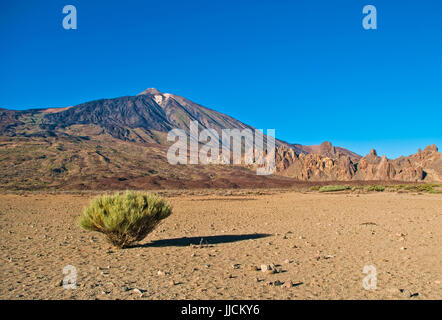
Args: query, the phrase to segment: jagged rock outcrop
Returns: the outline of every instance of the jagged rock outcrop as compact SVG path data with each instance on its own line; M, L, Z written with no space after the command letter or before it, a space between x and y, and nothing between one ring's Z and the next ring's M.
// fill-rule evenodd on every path
M277 149L276 156L276 173L306 181L347 181L351 180L370 181L405 181L409 182L430 181L442 181L442 156L435 145L428 146L422 151L408 157L401 157L393 160L389 159L384 155L382 157L378 156L376 150L372 149L366 156L358 159L341 152L329 142L324 142L317 149L317 153L303 154L297 154L292 150L288 149L284 146Z
M320 181L343 180L351 180L355 172L355 166L352 159L347 155L340 152L328 142L321 144L319 150L320 153L314 153L306 154L302 153L298 155L292 150L284 146L279 147L276 153L276 171L281 174L301 180Z

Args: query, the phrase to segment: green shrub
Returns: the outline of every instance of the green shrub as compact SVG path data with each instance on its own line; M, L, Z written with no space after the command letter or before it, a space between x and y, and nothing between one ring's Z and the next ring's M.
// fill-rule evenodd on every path
M160 222L171 214L172 210L171 206L164 200L156 194L126 191L124 194L117 193L110 195L102 195L92 200L90 205L85 209L78 222L81 227L86 230L100 232L106 235L107 240L116 246L122 248L126 247L134 242L144 239Z
M344 185L327 185L329 186L324 186L319 188L319 192L324 192L341 191L350 189L350 186Z
M437 190L433 189L441 186L438 184L434 184L426 183L428 184L412 185L404 185L406 186L400 185L404 187L402 188L409 191L420 192L437 193Z
M367 189L367 191L372 191L383 192L385 190L385 186L380 185L376 185L374 186L369 186Z
M320 188L320 186L312 186L308 189L311 191L318 191Z
M387 190L391 192L397 191L401 189L401 186L399 185L389 185L385 187L388 189Z
M437 184L422 184L417 186L416 185L417 190L422 191L430 192L434 191L434 188L440 186Z

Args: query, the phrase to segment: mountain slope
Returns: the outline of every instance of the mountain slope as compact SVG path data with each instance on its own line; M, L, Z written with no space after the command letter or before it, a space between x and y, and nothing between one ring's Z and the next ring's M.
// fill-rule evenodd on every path
M253 128L231 117L194 103L182 97L170 94L163 94L155 89L149 89L136 96L130 96L111 99L105 99L84 103L60 112L45 115L40 126L43 130L62 130L74 125L96 125L101 127L105 132L118 139L135 142L165 143L165 133L175 128L183 129L188 133L190 121L198 121L200 129L211 128L215 129L219 132L225 128L237 128L241 129L248 128L254 130Z
M47 188L82 189L101 189L150 188L287 186L303 181L349 181L353 180L410 181L442 181L442 158L435 145L411 156L392 160L372 154L362 157L346 149L333 146L329 141L313 147L276 140L276 174L268 177L257 176L254 165L170 165L167 159L167 150L171 143L166 140L168 131L177 127L189 133L189 122L197 121L200 129L213 128L219 133L224 129L256 129L227 115L205 107L177 95L162 93L152 87L137 95L92 101L65 108L36 109L20 111L0 109L0 189L43 189Z
M185 98L169 94L163 94L154 89L149 89L141 94L134 96L97 100L66 108L56 109L40 109L17 111L2 109L0 113L1 124L0 135L0 186L9 189L31 189L54 188L78 189L195 187L220 187L273 186L293 184L290 179L279 177L258 177L252 167L236 166L172 165L168 163L166 154L170 143L166 141L167 132L175 127L188 131L190 121L198 121L200 128L213 128L219 132L224 128L249 129L254 130L254 128L226 115L196 104Z

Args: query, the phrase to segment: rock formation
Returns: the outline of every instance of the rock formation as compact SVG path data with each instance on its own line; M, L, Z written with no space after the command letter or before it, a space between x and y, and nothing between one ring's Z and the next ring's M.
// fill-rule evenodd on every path
M303 154L305 153L296 154L293 150L283 146L279 147L276 154L276 169L277 173L300 180L309 181L347 181L351 180L370 181L405 181L409 182L430 181L442 181L442 156L435 145L427 146L424 150L412 155L408 157L401 157L393 160L389 159L384 155L382 157L378 156L376 150L372 149L366 156L359 159L355 157L351 157L346 153L341 152L329 142L324 142L317 148L317 153Z

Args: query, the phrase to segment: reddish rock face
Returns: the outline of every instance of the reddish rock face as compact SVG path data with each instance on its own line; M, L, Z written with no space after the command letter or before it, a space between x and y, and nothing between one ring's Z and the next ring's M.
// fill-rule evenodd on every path
M438 149L436 145L434 144L432 145L427 146L424 150L424 152L429 153L439 152L438 151Z
M323 155L329 154L334 155L336 155L336 150L332 145L331 143L327 141L328 142L323 142L320 146L320 151L319 153Z
M294 151L284 146L279 147L276 154L277 173L301 180L322 181L376 180L381 181L407 181L411 182L426 181L442 181L442 156L435 145L427 146L423 151L419 150L419 152L408 157L402 157L392 160L385 157L386 156L379 157L373 148L366 157L358 159L347 154L340 152L338 148L333 147L330 142L324 142L319 147L319 152L313 153L296 155Z

